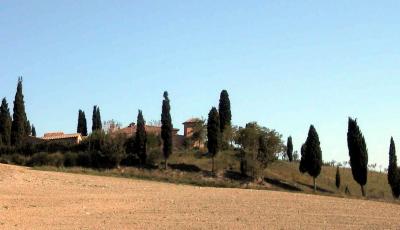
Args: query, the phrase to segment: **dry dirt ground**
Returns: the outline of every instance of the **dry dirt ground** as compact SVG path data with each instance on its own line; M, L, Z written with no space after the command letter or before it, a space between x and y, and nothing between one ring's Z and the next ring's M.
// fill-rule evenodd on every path
M400 205L378 202L346 199L280 192L233 189L205 188L137 180L37 171L26 168L6 165L0 165L0 229L400 229Z

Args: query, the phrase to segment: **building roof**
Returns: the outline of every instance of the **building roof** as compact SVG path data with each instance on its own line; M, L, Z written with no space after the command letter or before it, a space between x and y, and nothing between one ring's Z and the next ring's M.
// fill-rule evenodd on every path
M197 123L202 122L202 120L198 118L192 118L188 120L183 123L183 124L192 123Z
M134 124L132 124L128 126L128 127L117 130L117 132L123 133L129 135L134 135L132 134L136 133L137 126ZM154 126L146 125L145 128L146 132L149 133L156 134L160 134L161 132L161 126ZM175 128L172 130L177 133L180 130Z
M70 134L65 134L62 132L52 132L50 133L45 133L43 137L40 139L47 140L53 140L62 139L77 138L82 137L80 133Z

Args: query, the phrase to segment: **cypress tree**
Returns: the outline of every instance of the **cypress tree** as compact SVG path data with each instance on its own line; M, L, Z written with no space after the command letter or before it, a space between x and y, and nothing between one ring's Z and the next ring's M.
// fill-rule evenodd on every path
M222 133L223 133L227 127L231 125L232 114L231 113L231 105L228 92L226 91L228 90L223 90L220 95L219 106L220 127L221 134Z
M34 125L32 123L32 129L31 127L32 132L32 136L35 137L37 136L36 131L36 129Z
M147 143L147 136L146 132L145 127L146 124L141 110L139 110L137 120L137 126L135 140L134 145L135 143L135 151L139 158L142 166L146 164L147 154L147 149L146 151Z
M94 106L93 110L92 121L92 132L94 132L98 130L101 130L102 128L101 116L100 112L100 108L98 106Z
M83 136L87 136L88 135L87 128L87 123L86 119L85 112L81 110L79 110L78 117L77 133L79 133Z
M219 151L221 138L220 125L220 120L219 115L217 110L214 106L209 113L208 117L207 130L208 143L207 141L208 152L212 155L212 170L213 174L215 172L214 165L214 160L215 156Z
M367 184L368 168L368 152L365 140L360 130L356 120L349 118L348 125L348 132L347 137L348 145L350 160L351 167L354 180L360 185L362 194L365 198L366 194L364 186Z
M311 125L309 130L308 137L304 146L302 149L302 157L300 165L300 171L304 171L308 173L309 175L313 177L314 191L315 193L316 191L316 179L319 175L321 171L322 163L322 150L321 152L319 137L317 132L313 125Z
M97 120L97 126L98 130L102 130L102 123L100 111L100 108L97 106L96 116Z
M92 132L94 132L98 129L97 124L97 106L94 106L93 110L92 119Z
M304 143L301 148L301 159L299 167L299 171L304 174L305 173L307 172L306 161L306 151L305 153L306 147L306 143Z
M18 82L16 95L15 96L13 112L13 118L11 132L11 144L17 146L21 144L22 144L23 140L27 135L26 127L27 123L27 118L25 110L22 81L23 83L22 77L19 77Z
M161 124L162 122L161 131L161 137L163 141L163 153L165 161L165 168L166 170L168 165L167 162L169 157L172 153L173 145L173 129L172 120L170 112L171 107L170 106L170 102L167 91L165 91L163 96L164 98L162 105Z
M391 140L389 154L389 158L388 177L388 182L392 190L392 193L394 198L399 198L400 194L400 179L399 170L397 166L397 161L396 150L394 141L392 136Z
M340 169L338 165L337 167L336 178L336 185L337 189L340 189L341 183Z
M0 143L7 146L11 144L11 129L12 121L8 105L6 98L3 98L0 108Z
M290 136L288 137L287 146L287 155L289 159L290 162L294 161L293 160L293 148L292 137Z
M26 136L31 136L32 133L30 121L28 120L26 124L25 133L26 131Z

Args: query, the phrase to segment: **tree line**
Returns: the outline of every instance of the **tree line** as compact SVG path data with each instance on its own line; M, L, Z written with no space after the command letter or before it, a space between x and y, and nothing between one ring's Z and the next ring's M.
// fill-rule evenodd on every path
M105 133L103 129L100 110L99 106L94 106L92 116L92 132L88 133L86 116L83 110L78 110L78 117L77 132L87 137L81 144L68 147L42 144L35 147L41 151L47 151L64 149L83 153L73 156L72 152L66 159L68 165L72 165L77 162L83 166L101 168L118 167L120 163L127 165L133 165L137 164L142 167L146 166L150 160L148 151L150 144L159 148L164 159L164 169L168 168L168 160L174 150L173 129L170 100L168 92L164 92L161 108L161 132L160 137L154 137L146 132L146 123L142 111L138 110L136 134L127 139L111 133ZM206 124L200 122L199 127L195 129L192 137L195 141L206 137L206 145L211 161L211 171L215 173L215 158L222 150L233 149L237 151L237 156L240 162L240 171L245 175L249 173L255 178L262 177L264 169L272 162L277 159L277 154L284 153L290 162L297 158L293 152L293 141L290 135L285 146L282 140L282 135L275 131L259 125L255 122L247 123L245 127L236 127L232 125L231 103L227 90L221 91L218 108L212 107L209 112ZM19 148L23 155L34 151L32 146L22 148L27 137L36 135L36 127L30 124L26 112L22 85L23 81L20 76L17 84L12 117L6 98L3 98L0 108L0 147L10 147ZM355 119L349 117L348 124L347 140L351 169L354 180L360 185L362 195L366 196L365 186L368 178L368 151L365 139ZM318 189L316 180L320 174L323 163L319 137L316 129L312 124L309 129L307 138L301 146L301 158L299 166L299 171L310 175L313 179L314 190ZM392 189L393 196L397 199L400 195L400 170L397 165L397 159L394 141L391 137L389 153L388 182ZM336 185L340 188L340 171L338 167L336 178Z

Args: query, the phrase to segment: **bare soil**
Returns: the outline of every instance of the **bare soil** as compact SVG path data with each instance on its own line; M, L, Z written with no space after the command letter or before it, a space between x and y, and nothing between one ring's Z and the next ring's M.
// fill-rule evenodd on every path
M348 199L292 193L235 189L204 188L147 181L127 179L38 171L27 168L0 164L0 229L400 229L400 206L395 204L362 200Z

